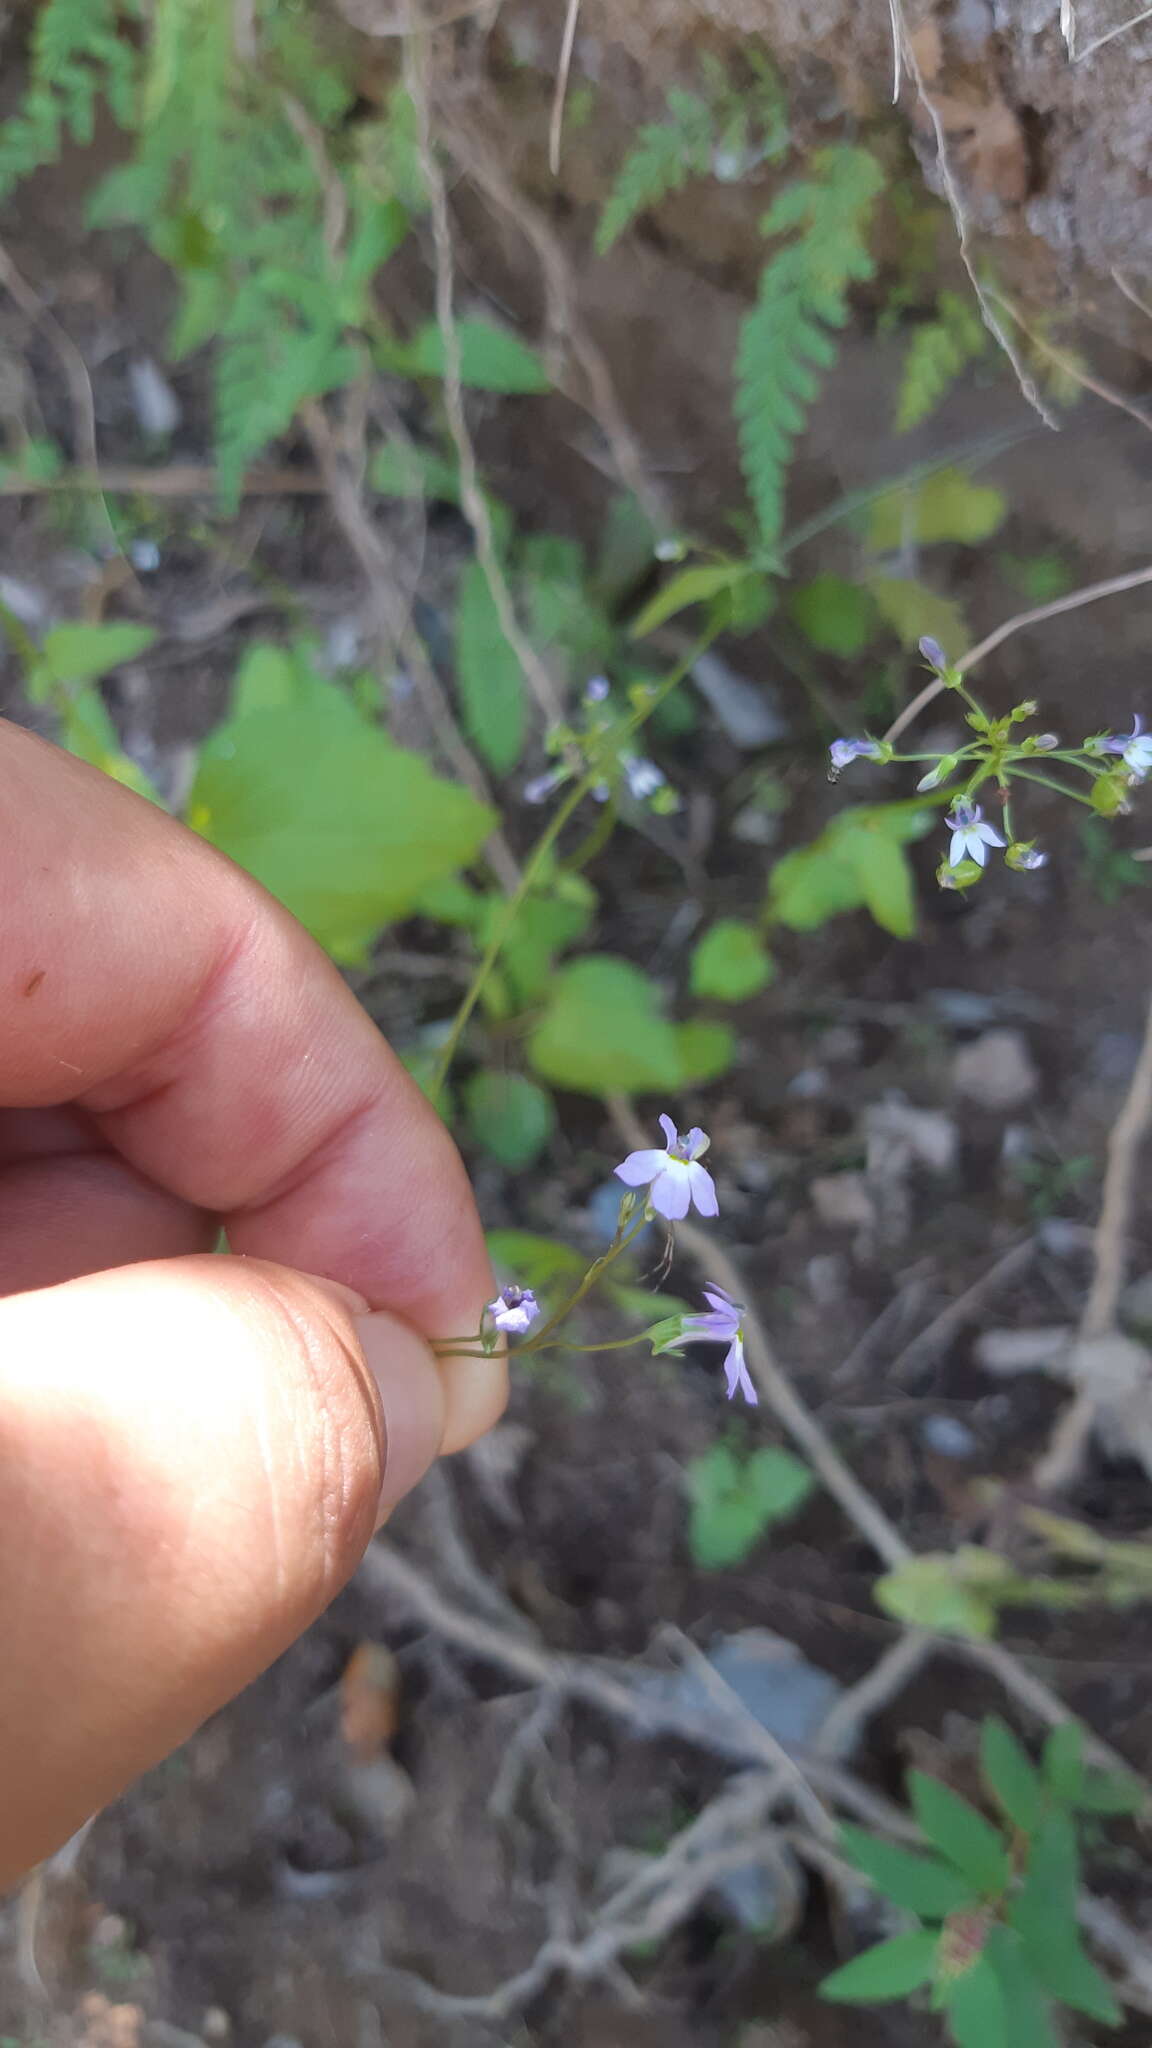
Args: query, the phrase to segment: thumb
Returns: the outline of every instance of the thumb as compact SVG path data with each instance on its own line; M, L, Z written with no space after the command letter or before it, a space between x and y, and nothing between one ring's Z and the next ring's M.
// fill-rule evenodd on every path
M432 1355L409 1328L385 1313L357 1316L357 1299L343 1289L274 1265L215 1256L151 1262L0 1300L0 1470L4 1475L0 1563L0 1890L173 1747L287 1647L344 1584L383 1515L419 1478L439 1449L443 1426L442 1386Z

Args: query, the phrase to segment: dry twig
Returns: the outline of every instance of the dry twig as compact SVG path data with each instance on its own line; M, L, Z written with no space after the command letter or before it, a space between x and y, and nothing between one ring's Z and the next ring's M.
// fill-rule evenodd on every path
M1100 1212L1094 1239L1094 1273L1080 1321L1075 1352L1115 1333L1118 1307L1125 1276L1128 1238L1138 1157L1152 1118L1152 1001L1150 997L1141 1048L1125 1100L1110 1133ZM1056 1491L1068 1485L1079 1472L1092 1431L1098 1398L1089 1375L1056 1427L1046 1452L1035 1467L1035 1480L1044 1491Z
M564 109L580 9L581 0L568 0L549 130L549 163L553 176L559 173Z

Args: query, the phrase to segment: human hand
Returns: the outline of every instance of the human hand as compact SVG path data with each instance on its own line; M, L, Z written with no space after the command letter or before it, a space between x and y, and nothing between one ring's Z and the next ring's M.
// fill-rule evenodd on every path
M320 950L256 883L155 808L35 737L0 721L0 1662L0 1889L51 1849L265 1667L322 1610L353 1569L376 1525L438 1453L469 1443L499 1416L507 1386L501 1359L434 1359L421 1338L475 1329L492 1280L464 1169L443 1126ZM222 1224L234 1257L210 1255Z

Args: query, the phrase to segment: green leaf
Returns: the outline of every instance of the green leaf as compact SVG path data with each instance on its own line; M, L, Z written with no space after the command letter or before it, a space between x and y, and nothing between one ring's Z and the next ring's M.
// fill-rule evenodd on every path
M1030 2048L1030 2044L1012 2037L1008 2034L1004 1995L999 1975L984 1954L944 1991L944 2002L951 2034L957 2048Z
M795 589L788 601L789 614L809 641L818 651L849 659L862 651L874 636L876 608L868 589L834 574L822 574Z
M901 1621L939 1633L982 1639L995 1634L998 1609L993 1589L966 1583L958 1567L953 1553L925 1553L911 1559L880 1578L872 1589L878 1605Z
M1108 1983L1084 1950L1078 1930L1079 1861L1073 1824L1065 1812L1047 1814L1033 1838L1026 1879L1009 1907L1008 1922L1019 1938L1028 1965L1044 1990L1067 2006L1109 2025L1119 2024L1120 2009Z
M464 728L478 750L497 773L508 773L520 758L525 739L527 711L524 678L518 657L505 636L482 564L474 560L468 564L461 579L455 630L456 671Z
M558 1086L598 1096L674 1089L680 1084L682 1064L675 1033L663 1014L661 995L656 983L626 961L607 955L588 955L561 968L552 981L548 1004L529 1042L529 1058L538 1075Z
M1042 1758L1042 1770L1045 1784L1054 1797L1064 1803L1074 1804L1081 1791L1084 1773L1083 1758L1083 1731L1079 1723L1070 1720L1059 1724L1051 1730L1045 1741Z
M999 1979L1004 2002L1007 2036L1010 2048L1062 2048L1053 2026L1049 2004L1031 1972L1018 1939L1009 1929L997 1924L989 1929L985 1949L987 1960Z
M841 1829L840 1842L845 1857L897 1906L929 1919L939 1919L973 1904L972 1888L953 1869L935 1857L906 1849L849 1824Z
M746 582L764 583L766 579L749 569L749 565L741 560L721 563L696 564L681 570L657 591L633 621L630 630L633 639L646 637L669 619L693 605L710 601Z
M768 915L798 930L814 929L836 915L865 905L883 927L899 937L911 936L916 925L911 867L902 849L906 841L920 837L935 823L933 813L914 805L852 806L839 814L812 845L794 850L774 866L769 881Z
M53 627L44 636L38 661L26 681L27 693L34 702L45 702L55 687L89 682L136 658L154 643L156 635L152 629L129 622L111 622L100 624L66 624Z
M501 952L499 968L517 1010L527 1008L546 994L556 956L587 930L596 910L596 895L581 878L568 877L569 895L530 894L522 903ZM483 949L507 909L503 898L491 897L477 925L478 942Z
M694 1562L703 1570L716 1570L737 1564L747 1557L767 1528L795 1513L812 1492L815 1482L808 1467L786 1450L765 1445L744 1458L723 1444L717 1444L688 1462L685 1471L690 1500L689 1545Z
M870 548L877 553L889 553L913 541L923 544L952 541L973 546L993 534L1005 519L1008 505L1002 493L990 486L979 485L958 468L943 467L926 476L882 494L873 501L868 512L867 538Z
M1009 1880L1012 1865L1009 1850L1000 1832L965 1800L940 1781L913 1769L908 1775L907 1785L916 1817L926 1837L947 1861L951 1861L978 1893L996 1894L1003 1890Z
M1032 1834L1039 1825L1044 1809L1044 1792L1040 1777L1019 1741L1003 1721L994 1716L984 1720L981 1731L981 1769L985 1784L1013 1826L1026 1835Z
M1147 1803L1147 1793L1139 1780L1120 1772L1090 1770L1085 1772L1082 1783L1073 1803L1078 1811L1104 1816L1120 1816L1140 1813Z
M470 1077L464 1091L464 1102L473 1137L485 1150L510 1171L520 1171L533 1163L546 1149L557 1121L551 1095L525 1076L481 1070Z
M738 919L722 919L712 926L695 947L691 958L690 983L693 994L728 1002L743 1001L763 988L773 978L773 966L759 933L753 925Z
M384 496L413 500L435 500L455 504L459 498L459 482L457 464L434 450L397 435L387 438L372 456L369 468L369 482L371 489Z
M550 380L539 354L510 330L480 318L466 317L455 323L461 358L461 382L467 387L509 395L539 393L550 389ZM438 323L429 321L399 352L402 374L444 377L445 369L443 338Z
M188 803L187 822L269 888L339 960L357 961L383 925L413 910L428 885L472 861L494 826L494 814L465 789L435 776L420 756L396 747L378 729L366 723L339 689L329 683L306 703L232 716L204 745Z
M702 1085L717 1079L731 1068L736 1058L736 1040L728 1024L705 1019L692 1019L673 1027L677 1053L680 1064L680 1086L692 1083Z
M540 1234L514 1229L489 1231L486 1241L492 1263L501 1277L538 1291L578 1281L586 1269L587 1259L582 1253L557 1240Z
M676 87L668 94L666 119L642 126L618 173L602 213L595 239L597 253L604 256L637 215L682 187L692 175L704 176L711 167L714 123L712 110L705 99Z
M939 1937L935 1930L917 1930L893 1937L871 1948L827 1977L819 1987L821 1997L832 2001L864 2004L890 2002L907 1996L931 1979Z
M857 870L863 900L874 920L895 937L909 938L914 934L916 922L914 885L910 864L901 846L874 828L867 838L852 838L844 848Z
M914 650L923 636L938 640L949 660L958 658L968 645L968 634L962 610L957 602L943 597L918 580L875 576L870 578L868 586L880 614L892 628L903 646Z

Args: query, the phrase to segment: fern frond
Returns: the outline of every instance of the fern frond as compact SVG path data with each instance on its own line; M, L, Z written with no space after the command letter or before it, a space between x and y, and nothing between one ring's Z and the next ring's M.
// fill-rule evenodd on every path
M705 175L710 167L713 136L713 113L708 103L696 95L677 89L668 94L668 119L644 126L619 171L598 225L595 244L598 254L605 254L638 215L684 186L694 176Z
M768 236L796 231L795 238L770 258L762 274L757 303L742 325L737 364L736 410L744 471L764 544L771 551L782 531L786 466L819 384L820 373L830 367L836 354L834 331L846 321L849 285L871 276L874 266L865 241L873 205L884 181L877 159L863 149L841 146L815 153L812 177L783 188L766 217L762 229Z
M922 422L938 405L966 366L986 350L988 336L976 305L956 292L942 291L938 294L936 318L916 328L906 352L895 419L896 431L903 432Z
M68 138L84 144L91 140L97 103L106 97L117 120L127 122L137 86L140 63L130 43L119 35L125 11L119 0L46 0L36 19L29 55L29 80L19 111L4 123L0 136L0 199L34 170L56 161Z

